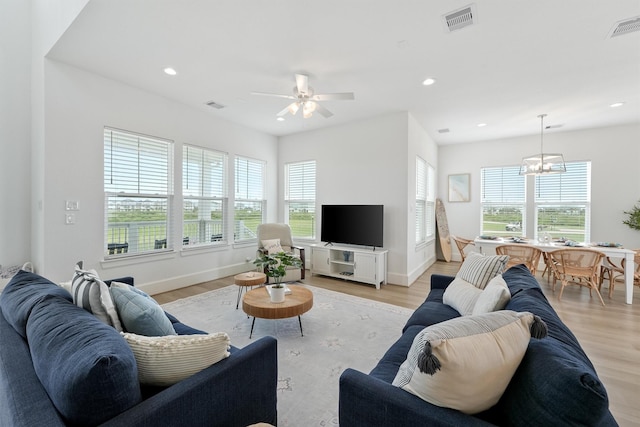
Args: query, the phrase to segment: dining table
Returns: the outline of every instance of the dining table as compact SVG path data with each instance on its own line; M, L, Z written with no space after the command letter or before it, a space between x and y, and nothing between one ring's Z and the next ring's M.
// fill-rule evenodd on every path
M613 244L582 243L553 241L547 242L539 242L533 239L492 237L479 236L474 239L474 244L480 253L494 255L496 246L507 244L526 244L537 248L544 252L551 252L558 249L564 249L570 247L577 247L594 249L599 251L608 257L618 259L622 258L625 259L624 267L625 287L625 302L632 305L633 295L634 269L634 263L635 251Z

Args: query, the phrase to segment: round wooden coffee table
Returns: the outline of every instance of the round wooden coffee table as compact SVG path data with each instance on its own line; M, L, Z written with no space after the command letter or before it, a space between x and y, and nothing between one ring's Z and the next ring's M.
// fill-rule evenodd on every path
M243 298L243 310L250 316L254 317L252 323L250 337L251 338L256 318L269 319L280 319L298 316L301 333L304 337L300 316L310 310L313 305L313 293L308 289L299 285L290 285L291 294L285 295L285 301L281 303L272 303L266 288L262 287L248 291Z
M266 281L266 274L259 272L246 272L234 276L234 283L239 286L237 298L237 302L236 309L238 309L241 296L243 290L247 287L251 287L264 284Z

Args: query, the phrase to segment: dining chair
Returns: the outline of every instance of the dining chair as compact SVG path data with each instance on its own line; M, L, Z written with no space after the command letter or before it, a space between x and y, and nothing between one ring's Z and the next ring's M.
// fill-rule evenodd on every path
M583 248L568 248L566 249L560 249L549 253L553 262L553 266L558 278L561 282L561 288L558 300L562 298L564 287L570 284L575 284L581 286L588 287L591 295L594 289L604 307L605 304L599 291L600 267L605 254L596 250Z
M497 246L495 249L497 255L508 255L509 257L505 270L515 265L524 264L534 276L536 274L537 268L542 252L540 249L532 246L521 244L507 244Z
M620 278L624 281L625 276L624 272L626 264L626 261L623 257L618 264L608 258L607 256L603 264L600 277L600 286L607 278L609 281L609 288L608 295L610 299L614 290L615 284ZM634 249L635 254L634 259L634 285L640 286L640 249Z
M461 257L461 261L464 262L466 256L465 251L466 246L471 245L471 246L475 246L475 244L473 240L463 238L456 236L452 236L453 239L460 253Z

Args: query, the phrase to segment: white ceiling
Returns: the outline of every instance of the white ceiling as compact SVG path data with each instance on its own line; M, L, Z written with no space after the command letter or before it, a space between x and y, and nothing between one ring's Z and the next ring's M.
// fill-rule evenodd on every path
M445 28L443 15L472 3L464 0L143 0L91 0L51 51L49 57L163 96L204 111L211 115L278 136L331 126L400 111L409 111L438 144L459 143L540 133L539 114L546 113L545 125L563 125L555 132L640 122L640 31L613 38L607 36L617 22L640 15L640 0L475 0L475 25L450 33ZM288 104L289 100L250 95L254 91L290 94L295 83L294 73L306 73L316 93L355 92L355 101L327 101L322 104L336 115L327 120L318 114L308 119L287 115L284 122L276 122L276 114ZM436 84L428 87L420 85L427 76L437 78ZM170 77L161 71L168 66L176 69L179 75ZM209 100L226 106L218 111L205 105ZM626 102L621 108L609 108L613 102Z

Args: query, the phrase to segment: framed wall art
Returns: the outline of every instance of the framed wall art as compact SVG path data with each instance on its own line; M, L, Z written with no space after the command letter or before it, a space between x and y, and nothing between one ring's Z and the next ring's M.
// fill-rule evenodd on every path
M454 174L448 176L448 202L470 202L470 174Z

